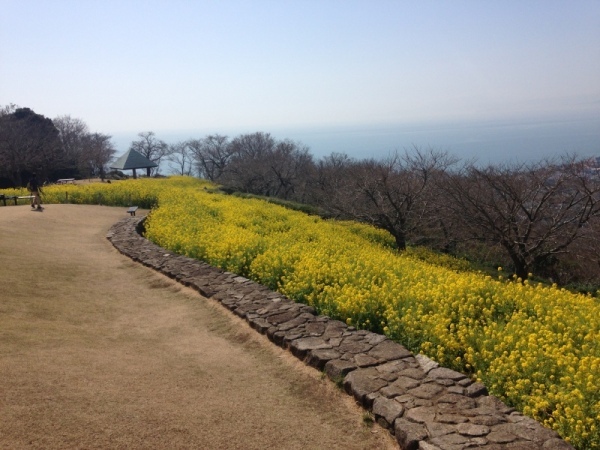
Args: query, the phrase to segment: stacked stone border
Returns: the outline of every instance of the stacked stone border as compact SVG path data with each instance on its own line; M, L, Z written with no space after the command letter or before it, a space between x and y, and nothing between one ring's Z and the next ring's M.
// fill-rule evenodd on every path
M488 394L486 387L458 372L442 367L422 355L414 355L401 345L381 335L351 327L340 321L317 315L312 307L294 302L286 297L248 279L213 267L203 262L167 251L142 237L143 217L128 217L112 226L106 237L120 252L134 260L196 290L204 296L218 301L236 315L246 320L250 326L309 365L323 372L336 383L342 383L345 390L363 407L372 413L376 421L392 433L402 450L459 450L477 448L489 450L511 450L574 449L553 431L507 406L497 398Z

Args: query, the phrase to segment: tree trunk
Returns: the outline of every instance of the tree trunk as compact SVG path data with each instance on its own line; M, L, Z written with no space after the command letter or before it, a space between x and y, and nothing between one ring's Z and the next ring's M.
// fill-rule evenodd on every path
M402 251L406 249L406 237L404 233L400 231L394 230L393 231L387 230L392 234L395 239L396 244L399 251Z
M523 280L527 280L530 269L529 265L523 256L517 252L511 247L507 245L504 245L513 263L514 269L516 275Z

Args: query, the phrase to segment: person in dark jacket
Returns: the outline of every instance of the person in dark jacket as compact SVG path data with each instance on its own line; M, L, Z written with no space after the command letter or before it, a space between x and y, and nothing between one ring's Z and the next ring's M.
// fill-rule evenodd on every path
M35 173L33 173L28 183L28 188L30 193L33 197L31 200L31 206L33 209L42 210L41 201L40 197L41 189Z

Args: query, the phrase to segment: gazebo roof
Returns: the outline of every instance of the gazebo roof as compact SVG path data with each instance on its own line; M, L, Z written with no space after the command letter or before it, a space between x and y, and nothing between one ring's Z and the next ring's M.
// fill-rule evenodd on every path
M158 165L151 161L135 150L130 149L123 155L116 160L110 167L111 169L126 170L157 167Z

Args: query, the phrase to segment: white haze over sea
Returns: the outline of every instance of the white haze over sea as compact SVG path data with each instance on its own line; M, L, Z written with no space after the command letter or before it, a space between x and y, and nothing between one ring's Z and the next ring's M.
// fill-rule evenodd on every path
M344 153L356 159L384 158L395 150L410 150L414 146L446 151L462 160L476 160L480 165L536 161L565 154L576 154L582 157L600 157L600 116L585 116L580 118L525 120L500 120L483 122L455 122L421 123L390 125L340 126L213 130L168 132L156 131L156 138L172 143L189 139L199 139L211 134L222 134L233 138L243 133L264 132L269 133L277 139L289 139L306 145L316 160L333 153ZM133 139L137 139L136 132L114 134L113 141L117 147L117 157L125 152ZM163 163L161 172L168 172L168 167Z
M308 146L315 157L320 157L335 152L343 152L357 159L385 157L394 150L410 150L413 146L443 150L464 160L477 160L480 164L533 161L566 153L575 153L583 157L600 156L600 116L596 119L531 121L527 122L474 122L350 127L297 130L289 130L288 137L299 140ZM283 130L280 137L287 135Z

